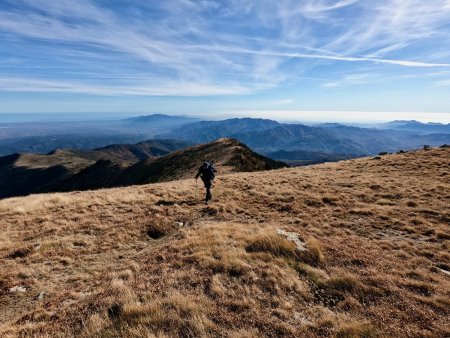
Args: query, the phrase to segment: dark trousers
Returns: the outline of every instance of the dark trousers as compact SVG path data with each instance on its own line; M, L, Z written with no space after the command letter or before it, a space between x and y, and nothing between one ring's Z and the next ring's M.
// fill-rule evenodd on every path
M206 193L205 200L207 203L212 197L211 189L212 185L212 181L210 180L203 180L204 185L206 189Z

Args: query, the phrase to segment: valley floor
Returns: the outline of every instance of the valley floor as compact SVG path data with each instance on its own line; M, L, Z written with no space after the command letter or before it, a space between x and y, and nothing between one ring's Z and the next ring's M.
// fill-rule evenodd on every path
M259 337L263 336L310 337L442 337L450 335L450 230L450 148L437 148L373 159L369 158L264 172L220 175L213 189L214 201L207 207L199 201L204 191L197 189L193 179L157 184L93 191L29 196L0 201L0 337L7 337L148 337Z

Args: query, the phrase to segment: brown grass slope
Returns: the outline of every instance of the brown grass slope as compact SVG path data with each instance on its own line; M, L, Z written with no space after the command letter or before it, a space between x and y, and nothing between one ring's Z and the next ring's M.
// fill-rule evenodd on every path
M24 195L44 190L48 187L63 181L99 160L101 156L94 154L87 154L86 152L74 150L57 150L47 154L14 154L6 156L0 158L0 198L13 196Z
M0 337L219 337L449 337L450 294L449 265L450 148L384 156L380 159L361 159L329 164L264 172L230 174L218 177L214 190L214 202L206 207L197 201L194 180L188 180L87 192L41 195L0 200ZM302 242L295 244L292 240L298 237Z

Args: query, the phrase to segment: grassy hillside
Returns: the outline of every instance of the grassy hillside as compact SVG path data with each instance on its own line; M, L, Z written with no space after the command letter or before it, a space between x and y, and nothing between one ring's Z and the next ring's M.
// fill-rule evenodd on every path
M441 148L387 156L377 159L367 158L307 167L219 176L213 191L214 199L210 207L202 205L193 179L107 190L29 196L0 201L0 337L173 337L259 337L263 336L308 337L442 337L450 335L450 256L449 252L450 194L450 148Z
M162 157L156 158L152 158L139 162L125 170L121 176L112 183L114 185L124 185L151 183L190 178L194 177L198 169L204 161L215 161L216 165L220 167L220 173L241 172L250 172L277 169L288 166L282 162L273 160L258 154L254 152L244 144L234 139L228 138L222 138L213 142L190 147L174 152Z
M27 195L33 193L56 191L65 191L89 189L111 185L111 180L116 177L124 169L130 165L150 157L162 156L179 149L187 147L192 144L187 142L172 140L151 140L133 144L114 144L106 147L88 151L69 149L58 149L46 154L36 154L32 153L16 154L0 157L0 198Z

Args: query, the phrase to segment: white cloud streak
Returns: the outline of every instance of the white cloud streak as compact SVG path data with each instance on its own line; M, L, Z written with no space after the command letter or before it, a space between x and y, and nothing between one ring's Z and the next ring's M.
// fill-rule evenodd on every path
M162 83L158 85L153 84L137 86L110 86L95 84L78 83L70 81L52 81L29 78L0 78L0 90L4 91L27 92L50 92L80 94L111 96L122 96L126 95L141 96L199 96L222 95L235 95L245 93L247 89L237 85L233 87L217 86L205 83L198 83L194 84L190 83L170 82Z
M96 2L88 0L69 1L17 0L4 0L12 6L0 11L0 32L46 44L63 44L65 48L54 48L54 59L62 60L62 66L69 67L65 73L48 74L48 78L35 78L25 73L9 82L9 90L33 91L80 92L98 95L117 95L119 90L128 95L226 95L245 94L264 89L276 87L297 79L299 75L329 63L369 64L382 70L383 65L407 68L448 68L450 63L428 58L422 54L407 54L400 57L387 57L419 42L442 38L449 30L444 28L450 14L449 1L435 0L424 1L414 0L381 0L376 2L365 0L307 0L300 2L292 0L228 1L207 1L177 0L166 2L141 3L135 8L124 2L126 13L110 8L100 7ZM79 77L74 81L61 81L61 74L80 71L84 63L89 64L91 77ZM104 72L113 72L118 81L121 75L123 81L116 86L92 83L105 77ZM3 74L2 87L6 88L8 74ZM72 50L72 56L67 59L67 49ZM76 53L84 58L81 65ZM146 76L147 81L138 80Z

